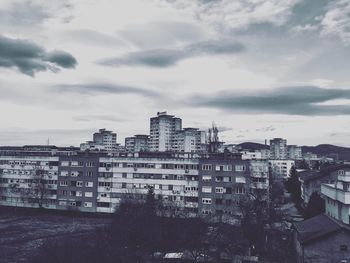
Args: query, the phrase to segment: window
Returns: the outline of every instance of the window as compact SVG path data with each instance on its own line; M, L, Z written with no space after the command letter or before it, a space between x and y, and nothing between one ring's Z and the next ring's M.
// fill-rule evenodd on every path
M212 190L211 186L203 186L202 188L202 192L205 193L211 193L212 191Z
M97 202L97 207L101 207L108 208L110 207L110 203L108 202Z
M212 165L210 164L203 164L202 166L202 170L208 170L206 171L212 170Z
M61 166L69 166L69 162L67 161L62 161L61 164Z
M78 187L82 187L83 185L83 181L77 181L76 186Z
M93 182L85 182L85 186L88 187L93 187Z
M224 193L224 188L222 187L216 187L215 189L215 193Z
M60 186L68 186L68 181L60 181Z
M202 203L205 204L211 204L212 203L212 199L210 198L202 198Z
M68 174L68 171L61 171L60 174L60 176L68 176L69 172Z
M82 194L82 191L77 191L76 194L76 196L80 197L84 196Z
M85 197L93 197L93 193L91 192L85 192Z
M91 171L87 171L86 176L88 177L92 177L93 176L93 172Z
M84 207L89 208L93 207L92 206L92 202L84 202Z
M94 162L87 162L87 165L85 166L89 167L93 167L94 166Z
M244 165L236 165L235 167L235 171L240 171L238 172L245 171L245 169Z
M203 182L210 182L212 178L211 176L203 176L202 179Z
M241 176L237 176L236 179L236 183L246 183L246 178Z

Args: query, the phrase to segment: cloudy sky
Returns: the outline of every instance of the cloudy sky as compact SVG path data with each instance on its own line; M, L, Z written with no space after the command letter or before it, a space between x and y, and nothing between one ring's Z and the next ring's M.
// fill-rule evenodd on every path
M76 145L91 138L91 133L98 128L112 129L118 133L118 141L123 142L125 136L149 132L149 118L158 112L166 110L171 114L182 117L184 127L208 128L214 120L221 130L220 139L230 143L253 141L260 142L275 137L286 137L290 144L313 145L328 143L350 146L350 1L346 0L112 0L0 0L0 145L45 144L48 138L53 145Z

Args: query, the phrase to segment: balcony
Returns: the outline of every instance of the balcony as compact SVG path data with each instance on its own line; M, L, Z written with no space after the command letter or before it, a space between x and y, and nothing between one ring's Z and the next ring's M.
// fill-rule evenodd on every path
M344 191L345 190L335 188L333 185L327 184L322 184L321 187L321 193L331 199L336 200L344 204L350 205L350 192Z

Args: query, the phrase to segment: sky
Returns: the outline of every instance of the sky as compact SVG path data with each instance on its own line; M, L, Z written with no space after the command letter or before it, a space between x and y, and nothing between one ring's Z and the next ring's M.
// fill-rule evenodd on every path
M345 0L151 0L0 0L0 145L46 144L49 138L50 144L61 146L77 145L92 138L92 133L100 128L107 128L118 133L118 142L123 144L126 136L149 133L149 118L155 116L158 111L166 111L183 119L183 127L197 127L205 130L214 122L220 128L219 138L228 143L237 143L250 141L261 142L276 137L286 137L288 144L315 145L323 143L350 146L350 1Z

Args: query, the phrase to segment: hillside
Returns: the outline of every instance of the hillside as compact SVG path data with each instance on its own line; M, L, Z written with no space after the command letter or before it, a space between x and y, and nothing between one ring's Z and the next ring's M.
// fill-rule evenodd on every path
M319 144L321 145L313 146L302 146L302 153L311 152L318 155L333 157L343 160L350 160L350 148L338 146L327 144Z

